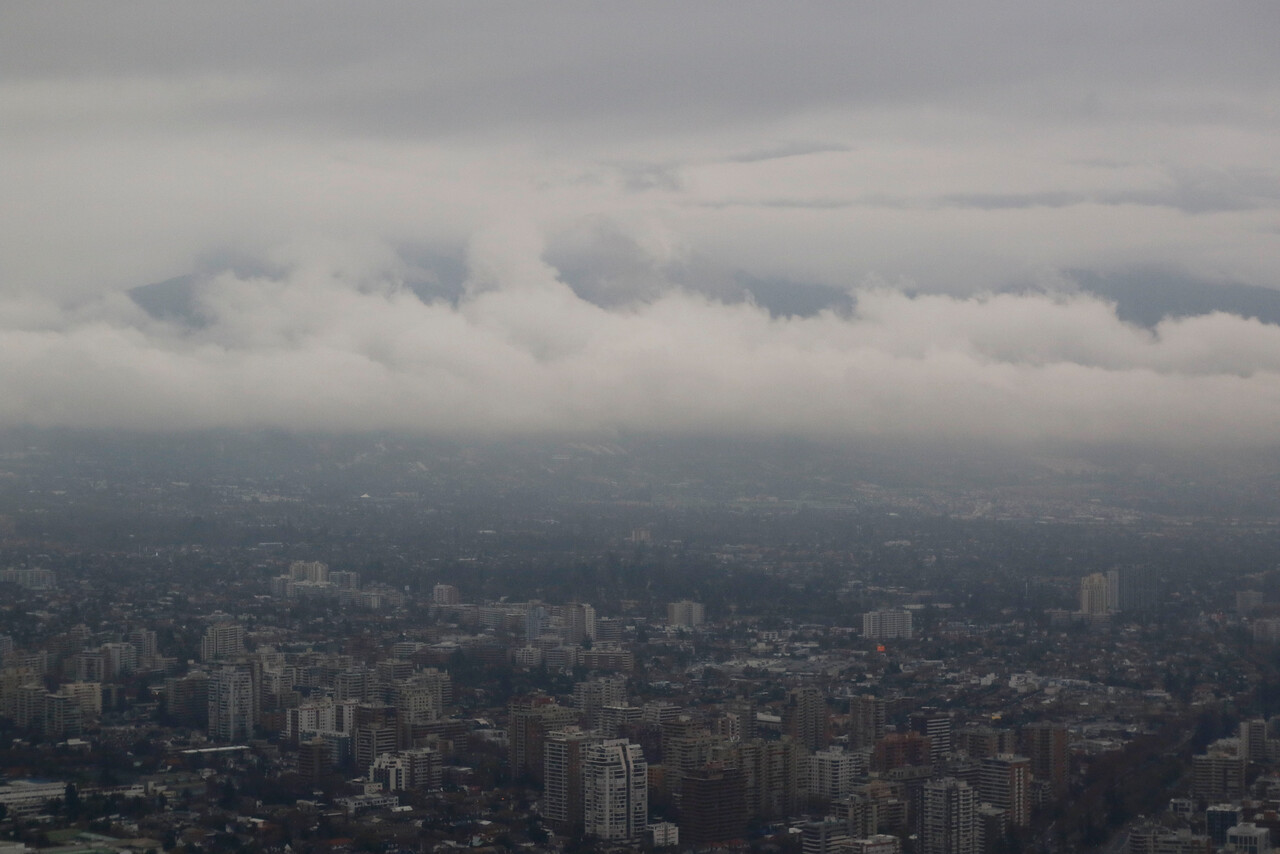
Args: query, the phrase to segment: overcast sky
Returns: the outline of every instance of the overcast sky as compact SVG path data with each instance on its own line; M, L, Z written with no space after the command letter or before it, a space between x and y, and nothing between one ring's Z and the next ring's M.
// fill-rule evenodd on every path
M1280 327L1228 313L1169 319L1151 329L1121 323L1111 303L1078 289L1081 274L1280 289L1280 3L1158 3L338 3L3 3L0 19L0 424L168 428L283 426L303 429L525 432L630 429L848 436L978 437L1021 442L1156 442L1177 445L1273 443L1280 418ZM129 290L183 275L181 312L147 311Z

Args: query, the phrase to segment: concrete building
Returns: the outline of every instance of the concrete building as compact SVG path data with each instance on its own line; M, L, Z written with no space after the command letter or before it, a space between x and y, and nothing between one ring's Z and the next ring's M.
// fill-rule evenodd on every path
M534 695L516 699L510 704L508 719L508 745L510 765L513 775L517 777L528 774L539 780L543 775L544 742L547 734L575 724L577 715L573 710L558 705L550 697Z
M1226 845L1228 830L1243 823L1243 811L1240 806L1231 804L1216 804L1209 806L1206 810L1206 832L1216 848Z
M902 847L901 840L895 836L884 834L876 834L863 838L850 839L847 850L852 854L902 854Z
M794 814L800 807L800 794L805 762L805 748L790 739L777 741L754 739L748 742L739 742L734 751L736 767L743 775L744 798L747 816L768 820L781 818Z
M623 739L612 739L585 746L583 753L583 816L585 833L603 840L618 841L638 841L648 828L648 768L640 746Z
M290 566L289 575L291 580L316 584L329 583L329 568L327 564L317 561L293 561Z
M708 766L686 775L682 781L683 795L681 802L679 826L682 844L696 846L713 844L745 837L747 818L744 802L745 780L742 772L735 769Z
M1246 762L1244 757L1217 750L1211 750L1207 753L1192 757L1192 795L1197 799L1208 802L1238 801L1244 797Z
M1239 729L1240 751L1248 763L1261 764L1267 761L1268 746L1267 731L1267 722L1263 719L1259 718L1241 722Z
M913 636L912 615L909 610L878 610L863 614L863 636L868 639L877 640L900 639L909 639Z
M220 623L208 627L203 638L201 650L201 659L206 662L214 662L230 660L245 654L244 641L245 634L243 626L232 623Z
M416 748L380 754L369 768L369 780L382 783L385 791L399 791L413 789L435 789L440 787L442 782L442 764L440 754L432 748Z
M802 827L801 839L802 845L802 854L833 854L847 852L849 840L847 825L843 822L832 818L820 820L806 822Z
M923 791L920 841L922 854L977 854L977 794L968 784L953 778L942 778L925 783Z
M911 715L910 722L912 730L929 738L929 753L930 763L937 768L952 751L952 719L950 714L937 711L927 711Z
M584 828L583 754L587 747L605 741L599 734L573 727L547 733L544 743L544 786L541 814L551 827L561 834L572 834Z
M1114 601L1115 591L1107 576L1101 573L1094 573L1083 578L1080 585L1080 612L1089 615L1102 615L1111 613L1116 610Z
M443 606L452 606L460 603L460 595L456 586L442 583L434 584L432 595L432 600L433 604Z
M784 709L784 721L789 735L798 743L811 750L817 750L827 745L829 733L828 721L829 715L824 693L816 687L808 686L793 689L788 692Z
M808 792L810 797L823 802L831 802L851 794L858 780L868 771L868 756L862 752L848 752L838 745L814 752L808 759Z
M572 603L562 607L563 636L566 643L573 644L578 644L588 639L594 641L596 637L596 616L594 607L590 604L580 603Z
M618 676L607 676L576 683L574 687L573 704L585 726L597 730L601 728L601 711L606 706L621 707L626 701L626 680Z
M702 604L688 600L682 600L678 602L669 603L667 607L667 617L668 625L675 627L697 627L702 625L704 621L704 608Z
M981 760L980 790L981 800L1006 811L1010 824L1016 827L1024 827L1030 824L1030 761L1027 757L1008 754L1000 754Z
M383 721L372 721L357 724L352 732L352 748L357 771L362 774L367 773L378 758L384 754L394 752L399 746L397 727Z
M1053 793L1060 794L1066 790L1068 770L1067 730L1065 726L1049 722L1038 722L1022 727L1022 736L1025 752L1031 762L1031 771L1033 778L1048 783Z
M221 742L243 741L252 737L256 711L254 700L254 693L251 675L247 669L233 666L225 666L214 671L208 679L208 731L210 739Z
M299 744L298 755L298 770L299 776L308 781L313 782L318 780L330 770L333 764L330 743L326 740L321 738L307 739Z
M649 825L648 830L651 835L651 842L654 847L660 847L675 846L679 844L679 834L678 825L671 822L659 822Z
M886 734L887 703L884 698L866 695L849 698L849 727L848 731L850 746L854 748L871 747Z
M1244 854L1266 854L1272 850L1270 839L1270 830L1264 827L1260 827L1251 822L1245 822L1229 829L1227 833L1227 846L1234 846L1234 851Z
M209 701L209 674L196 670L183 677L172 677L165 680L164 692L165 708L168 716L178 723L190 726L206 727L208 723Z

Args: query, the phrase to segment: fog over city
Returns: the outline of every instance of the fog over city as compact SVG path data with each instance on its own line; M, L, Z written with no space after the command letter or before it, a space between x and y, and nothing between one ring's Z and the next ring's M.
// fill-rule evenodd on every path
M0 28L0 426L178 429L245 427L513 435L624 430L843 438L978 439L1027 444L1138 442L1183 447L1268 446L1280 415L1280 52L1280 9L1268 3L925 4L347 5L284 2L217 6L5 4Z

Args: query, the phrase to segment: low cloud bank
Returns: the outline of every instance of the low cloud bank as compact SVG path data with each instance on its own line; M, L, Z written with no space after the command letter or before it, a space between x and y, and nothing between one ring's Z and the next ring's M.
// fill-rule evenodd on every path
M910 295L882 285L854 290L854 311L781 318L749 301L727 302L677 288L628 304L604 306L577 295L531 244L495 238L474 244L465 293L456 300L422 300L390 268L300 265L278 276L212 275L195 283L190 299L201 323L154 316L121 293L68 307L27 297L0 302L0 424L169 430L264 426L303 430L510 434L630 429L695 433L788 434L827 438L900 437L1020 442L1149 442L1161 444L1270 444L1280 416L1280 327L1222 313L1164 321L1152 330L1120 322L1113 305L1088 294Z

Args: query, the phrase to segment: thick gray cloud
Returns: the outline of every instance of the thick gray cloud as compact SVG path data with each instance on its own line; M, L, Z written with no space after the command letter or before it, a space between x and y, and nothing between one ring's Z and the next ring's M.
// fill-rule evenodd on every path
M643 429L983 437L1023 441L1268 442L1280 402L1278 327L1221 313L1134 327L1078 286L1133 270L1169 270L1169 282L1280 287L1279 13L1273 3L886 4L798 7L793 4L279 4L6 4L0 11L0 358L0 422L152 427L270 424L324 429L545 430ZM183 286L128 294L139 285L190 275Z

